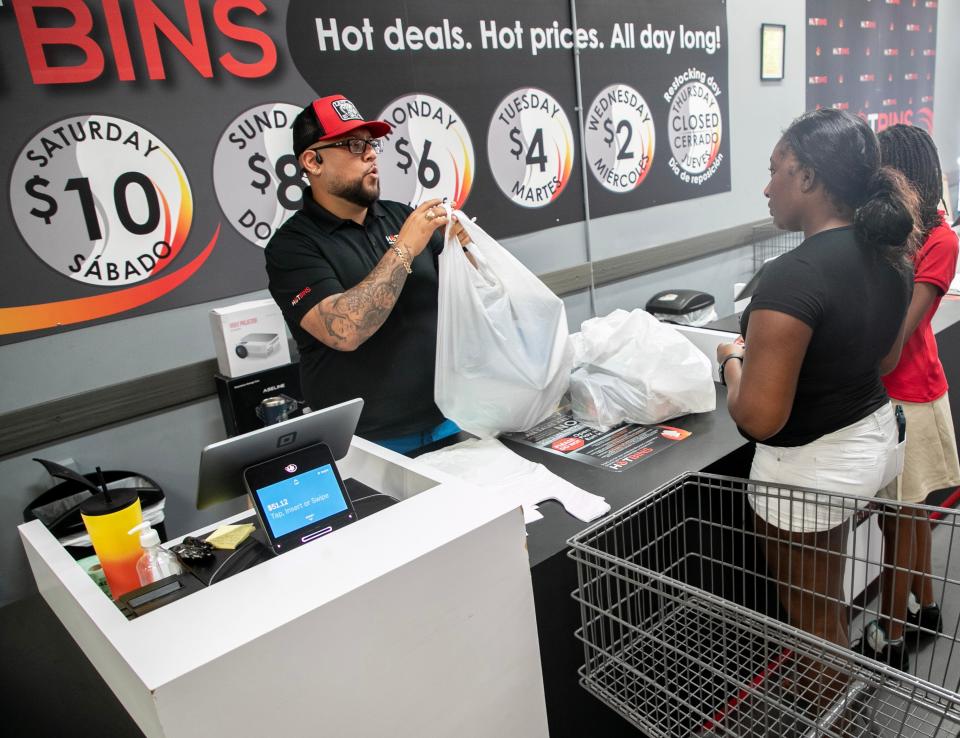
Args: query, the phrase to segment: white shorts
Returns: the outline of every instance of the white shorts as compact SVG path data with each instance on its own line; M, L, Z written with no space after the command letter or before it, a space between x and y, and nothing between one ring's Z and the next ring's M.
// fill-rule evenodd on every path
M780 491L775 488L757 490L770 494L749 495L750 502L757 514L769 524L794 532L822 532L840 525L858 509L866 506L879 490L895 478L898 470L897 448L898 434L893 408L888 403L866 418L805 445L796 447L774 447L758 443L751 468L750 479L775 485L781 484L856 495L864 498L862 503L841 498L809 493L790 494L787 490Z

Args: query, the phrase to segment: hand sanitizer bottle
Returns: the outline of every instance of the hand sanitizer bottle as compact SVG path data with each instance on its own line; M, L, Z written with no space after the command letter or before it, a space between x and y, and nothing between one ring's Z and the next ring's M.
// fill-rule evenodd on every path
M140 544L144 552L137 562L136 567L141 586L158 581L166 577L183 573L183 568L176 555L160 546L159 534L145 521L131 529L127 534L132 535L140 530Z

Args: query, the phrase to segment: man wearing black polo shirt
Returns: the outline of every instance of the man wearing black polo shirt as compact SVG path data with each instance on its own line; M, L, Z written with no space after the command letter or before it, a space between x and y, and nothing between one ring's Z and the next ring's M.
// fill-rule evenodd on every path
M314 410L361 396L365 402L357 433L400 452L408 451L458 431L455 424L445 420L433 401L437 314L438 263L447 217L440 200L429 200L414 210L401 203L379 200L380 190L377 155L390 128L385 121L365 121L351 102L339 94L318 99L302 111L293 123L293 150L310 183L303 195L303 208L278 229L265 250L270 292L282 311L300 350L302 388L307 402ZM452 230L464 241L468 239L457 222Z

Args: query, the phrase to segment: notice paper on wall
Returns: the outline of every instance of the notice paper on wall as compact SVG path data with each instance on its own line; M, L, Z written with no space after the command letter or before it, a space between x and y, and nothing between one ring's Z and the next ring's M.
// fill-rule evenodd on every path
M579 462L620 472L690 437L693 433L683 429L666 425L647 426L627 423L621 424L607 431L596 430L578 421L569 412L558 412L525 432L505 434L504 438L563 456Z

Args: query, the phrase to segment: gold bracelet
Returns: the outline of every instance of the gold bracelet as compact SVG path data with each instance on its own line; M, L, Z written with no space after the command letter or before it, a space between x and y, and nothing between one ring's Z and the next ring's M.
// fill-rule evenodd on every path
M412 269L409 257L405 247L402 247L401 244L393 244L392 248L400 259L405 270L408 275L412 273Z

